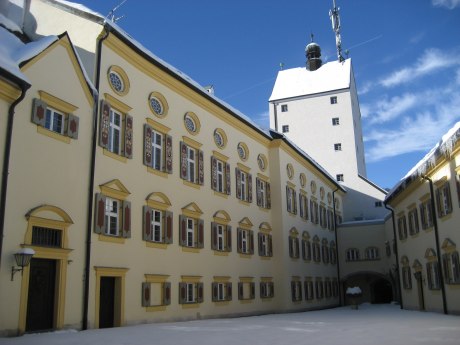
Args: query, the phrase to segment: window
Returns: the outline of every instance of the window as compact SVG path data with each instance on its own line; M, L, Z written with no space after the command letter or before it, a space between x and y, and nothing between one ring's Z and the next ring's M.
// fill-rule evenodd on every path
M304 281L304 287L305 299L306 301L310 301L314 299L313 281L311 279L307 279L309 280Z
M339 293L339 287L337 279L333 279L332 284L332 295L334 298L338 297Z
M155 128L147 124L144 124L144 155L143 162L146 166L158 171L165 172L171 175L172 171L172 137L155 129Z
M377 247L368 247L367 249L366 247L365 255L367 260L375 260L379 259L379 251Z
M337 259L336 246L334 241L332 241L330 245L330 261L332 265L335 265L337 263Z
M247 202L251 203L252 201L252 175L247 172L242 170L238 168L237 167L235 171L236 173L236 187L237 189L236 194L238 199Z
M419 230L418 213L416 207L408 212L409 230L409 234L412 235L418 234Z
M197 248L203 248L204 244L204 223L202 219L198 219L182 215L179 215L179 241L180 245L184 247Z
M172 228L173 216L172 212L155 209L148 206L143 206L143 240L151 242L168 244L172 243L173 236L172 233Z
M286 193L287 207L287 211L292 214L297 214L296 194L296 192L293 187L289 186L286 186Z
M330 209L328 209L327 212L327 228L330 230L334 230L334 226L333 221L334 217L333 216L333 211Z
M230 178L230 165L222 160L220 160L214 156L211 156L211 172L212 182L211 187L214 191L225 194L230 195L231 189L230 183L231 185Z
M391 247L389 242L387 240L385 243L385 249L387 257L390 257L391 255Z
M270 187L270 183L262 179L257 177L256 180L256 189L257 201L257 205L262 208L269 209L271 208L271 198Z
M171 301L171 283L166 281L166 277L164 276L146 275L147 281L142 283L142 307L153 307L170 305Z
M339 122L339 118L337 117L333 118L332 119L332 125L335 126L339 125L340 124Z
M213 222L211 224L212 233L211 231L211 249L218 251L225 252L231 252L231 226L227 225L220 224Z
M247 278L243 281L238 282L238 299L241 300L251 300L255 298L255 283L250 280L246 280Z
M459 255L458 251L455 251L443 254L442 258L443 262L444 274L445 282L448 284L456 284L460 283L460 266Z
M133 118L129 115L112 107L108 101L102 101L101 112L99 145L109 151L117 155L123 156L128 158L132 158L133 132Z
M427 229L433 227L432 208L431 199L427 199L420 204L420 214L422 226L422 229L426 230Z
M124 201L98 193L96 195L96 206L95 218L96 216L95 232L104 235L116 237L122 237L127 238L131 237L131 226L130 222L131 216L131 205L129 201L124 200Z
M319 207L320 225L323 228L327 228L327 213L326 209L324 205L320 205Z
M214 302L231 301L232 299L232 283L228 282L213 282L211 286L212 292L212 301Z
M446 181L445 183L436 190L436 197L437 207L438 217L440 218L445 216L451 213L452 211L452 203L451 198L449 181Z
M310 199L310 214L311 222L315 224L318 224L319 222L319 211L318 204L316 200Z
M313 258L314 262L319 263L321 260L320 246L319 241L319 239L316 235L313 239L313 249L312 247Z
M323 283L322 278L317 278L315 282L316 298L318 299L322 299L323 297Z
M351 248L346 251L347 261L356 261L360 260L359 250L355 248Z
M40 246L60 248L62 247L62 230L38 226L32 226L32 237L31 244L36 246Z
M383 207L383 205L382 201L376 201L375 203L375 207Z
M323 285L324 285L325 289L325 297L327 298L331 298L332 294L331 282L329 278L326 278L326 279Z
M292 301L295 302L302 301L302 288L301 281L295 280L296 281L291 281L291 291Z
M237 146L237 151L239 156L242 161L246 161L248 159L249 155L249 150L246 144L242 142L239 142Z
M426 264L428 287L431 290L436 290L440 289L440 282L439 269L438 262L436 261L431 261Z
M119 210L120 208L119 201L114 199L108 198L106 198L105 207L105 216L106 230L106 234L116 236L120 235L119 234Z
M306 194L302 193L299 193L299 201L300 217L305 220L308 220L308 200Z
M67 105L65 101L58 100L54 97L42 91L39 92L43 99L34 98L33 103L32 122L48 130L63 136L66 136L74 139L78 139L78 134L79 118L76 116L70 113L70 111L74 111L78 108ZM58 108L60 104L65 104L64 107L67 112ZM48 104L45 100L49 102Z
M254 231L245 229L239 228L237 230L237 249L238 253L251 255L254 254L254 237L253 232Z
M217 147L221 148L221 149L225 147L227 143L227 137L225 133L222 129L218 128L214 130L214 141Z
M342 149L341 143L335 143L334 146L334 150L337 151L341 151Z
M337 174L336 176L336 180L339 182L344 182L344 175L342 174Z
M331 97L330 98L330 104L337 104L337 96L333 96Z
M126 73L123 69L118 66L112 65L109 69L107 75L108 81L110 86L115 93L122 96L128 94L130 86L129 79Z
M263 281L261 282L260 283L260 298L270 298L274 297L274 283L271 281Z
M267 167L268 163L266 156L264 154L260 154L257 156L257 160L259 168L261 171L265 171Z
M411 270L410 266L407 265L402 267L402 272L403 288L406 289L412 289L412 283Z
M195 113L191 112L187 112L184 116L184 125L187 131L192 135L196 135L199 133L201 126L199 119Z
M289 125L283 125L282 128L282 133L288 133L289 131Z
M290 257L295 259L299 258L299 239L293 234L292 233L289 237L289 255Z
M287 112L288 110L288 105L287 104L283 104L282 106L281 104L281 111L283 112Z
M402 240L406 239L407 237L407 229L406 216L404 215L402 215L398 217L398 229L399 239Z
M322 254L322 260L325 264L329 263L329 259L330 259L328 243L327 239L323 239L322 242L321 250Z
M259 256L266 257L271 257L272 255L272 235L270 234L259 232L258 235L258 240Z
M203 283L199 282L179 282L179 303L184 304L203 303Z
M303 260L310 261L311 261L312 257L312 251L310 239L304 238L302 240L302 256Z
M166 99L161 93L157 92L151 92L148 98L148 104L150 108L150 109L154 115L161 118L165 117L168 113L169 107L168 103Z
M181 178L184 180L194 184L203 185L204 183L204 174L203 153L204 152L181 141L180 145L181 149Z

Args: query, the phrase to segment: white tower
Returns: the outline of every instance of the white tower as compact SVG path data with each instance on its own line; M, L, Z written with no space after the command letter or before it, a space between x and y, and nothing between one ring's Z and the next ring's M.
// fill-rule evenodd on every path
M341 52L340 21L334 0L334 7L330 12L336 39L338 60L322 64L320 46L313 41L306 46L307 68L301 67L279 71L269 102L270 128L282 133L324 167L334 177L348 189L346 204L344 204L345 220L377 219L382 218L388 211L381 206L385 192L367 179L359 103L351 60L343 58Z

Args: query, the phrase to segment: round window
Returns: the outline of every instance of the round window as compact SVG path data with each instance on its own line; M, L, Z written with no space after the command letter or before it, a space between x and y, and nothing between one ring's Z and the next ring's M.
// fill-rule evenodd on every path
M115 91L122 93L124 92L125 87L123 81L123 80L119 74L114 71L110 71L109 76L109 78L111 85Z
M243 143L239 143L237 147L238 154L239 156L242 160L246 160L247 159L247 155L246 148L245 148Z
M184 120L185 124L186 127L189 132L196 132L196 125L193 119L188 115L186 115Z
M155 97L151 97L150 100L150 105L152 109L156 115L163 115L164 109L163 111L163 106L160 100L159 100Z

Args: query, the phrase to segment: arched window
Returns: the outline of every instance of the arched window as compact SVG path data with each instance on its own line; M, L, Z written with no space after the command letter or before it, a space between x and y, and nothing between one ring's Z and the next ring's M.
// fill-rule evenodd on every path
M355 248L351 248L346 251L347 262L348 261L356 261L360 260L359 250Z

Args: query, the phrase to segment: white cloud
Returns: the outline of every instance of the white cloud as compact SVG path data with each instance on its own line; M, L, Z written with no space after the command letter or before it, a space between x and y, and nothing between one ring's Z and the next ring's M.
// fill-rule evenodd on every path
M432 48L426 50L422 56L417 59L413 66L405 67L392 73L387 77L383 78L380 82L381 85L387 88L410 82L418 78L432 73L438 70L452 67L460 64L460 62L455 54L451 53L446 53L438 49Z
M411 44L415 44L419 43L425 36L426 34L425 32L421 32L415 35L416 36L411 37L409 41L410 41Z
M409 94L405 94L401 96L396 96L389 99L384 99L379 101L371 107L368 105L366 105L366 117L370 117L369 124L375 124L387 122L396 118L403 114L410 109L419 104L421 95Z
M439 7L443 7L447 8L451 10L455 8L460 6L460 0L432 0L433 7L434 6Z
M268 128L270 127L269 118L269 111L267 110L268 111L264 111L251 117L252 120L261 127L264 128Z
M459 85L460 85L460 69L457 69L456 74L456 84Z
M359 95L363 95L367 93L372 90L373 86L373 83L368 81L367 82L363 82L365 83L358 89L358 93Z

